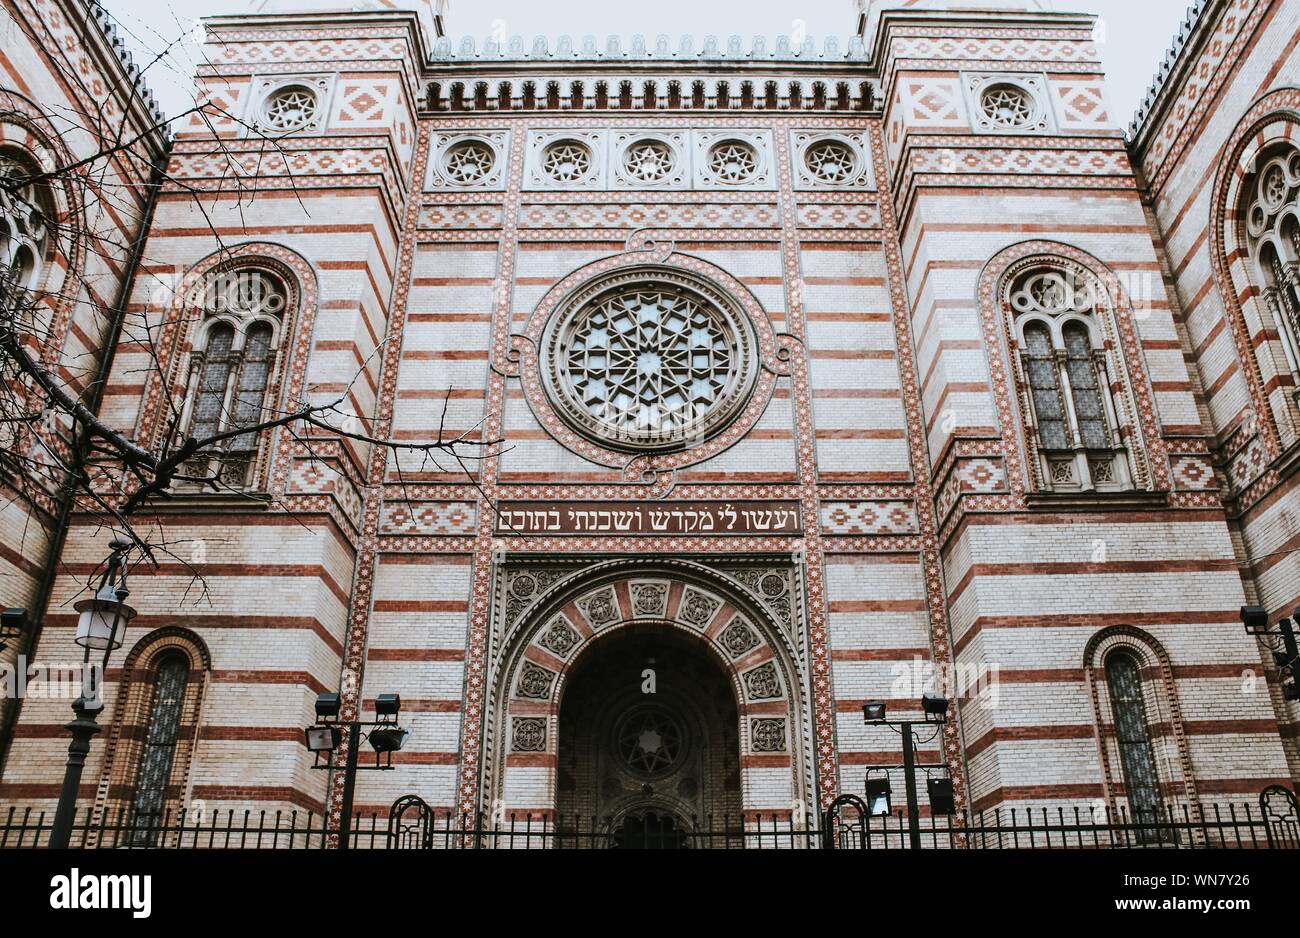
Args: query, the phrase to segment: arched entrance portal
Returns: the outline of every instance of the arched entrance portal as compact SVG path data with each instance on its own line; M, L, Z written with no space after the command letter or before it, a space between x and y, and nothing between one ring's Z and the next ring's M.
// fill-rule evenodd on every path
M499 822L512 818L563 820L581 814L588 830L592 816L606 815L634 840L636 829L742 813L746 823L761 816L804 816L813 790L810 749L811 728L797 643L802 621L795 574L788 561L737 560L723 570L690 560L649 557L590 562L523 557L498 567L493 602L494 659L486 718L489 749L480 778L483 810ZM656 694L641 694L648 657L655 657ZM661 757L652 749L656 740L668 749Z
M657 843L670 847L696 826L718 827L739 825L742 812L737 707L729 675L704 644L661 624L636 624L597 642L573 667L561 700L558 724L557 826L609 831L618 845L633 846Z

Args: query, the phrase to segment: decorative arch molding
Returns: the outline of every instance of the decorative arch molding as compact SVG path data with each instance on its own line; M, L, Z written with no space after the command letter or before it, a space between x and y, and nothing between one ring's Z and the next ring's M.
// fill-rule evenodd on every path
M1284 399L1281 409L1271 405L1264 388L1279 375L1279 362L1285 362L1285 354L1276 346L1281 339L1273 337L1256 351L1252 342L1252 322L1262 328L1264 321L1256 302L1262 293L1250 270L1252 261L1243 247L1241 205L1244 186L1261 152L1285 140L1300 147L1300 88L1282 88L1264 95L1245 112L1225 145L1212 191L1209 226L1209 252L1215 284L1223 303L1255 415L1240 422L1249 437L1257 433L1263 452L1247 460L1248 476L1242 472L1230 473L1239 488L1259 476L1281 453L1284 446L1300 438L1300 409ZM1237 451L1251 446L1247 439Z
M1093 635L1085 647L1083 658L1084 674L1093 710L1094 732L1102 773L1104 800L1114 816L1121 801L1122 772L1113 745L1113 719L1105 670L1106 661L1113 653L1129 653L1139 661L1144 708L1153 742L1158 740L1157 761L1161 790L1171 795L1179 788L1187 806L1199 806L1199 797L1171 659L1162 643L1146 631L1133 626L1121 625L1104 629Z
M158 666L169 657L180 656L186 661L187 673L180 707L179 730L169 776L167 804L173 815L180 806L187 804L204 702L212 668L212 656L204 640L192 630L179 626L165 626L148 633L135 644L124 660L118 680L112 718L105 740L105 755L94 802L94 821L112 826L129 813L144 739L148 726Z
M302 399L314 322L319 302L319 284L313 264L293 249L269 242L248 242L217 250L192 266L183 276L168 304L158 346L159 367L151 373L137 427L136 439L147 448L158 446L168 418L167 401L177 401L184 395L189 360L201 321L186 312L192 297L214 276L233 269L252 267L267 270L282 280L288 292L280 333L279 355L269 381L267 399L282 405ZM292 438L280 429L268 447L270 470L257 476L267 479L271 494L284 494L292 456Z
M530 314L521 333L512 334L505 360L495 366L504 374L520 378L528 405L543 428L570 451L597 464L622 468L625 481L653 482L662 475L670 476L678 469L712 458L740 441L758 422L771 402L777 378L790 376L790 357L796 353L798 341L793 335L776 332L762 304L744 284L723 269L701 258L677 252L673 241L656 241L651 230L633 232L624 252L591 262L571 272L550 289ZM693 283L730 306L753 327L758 373L748 397L730 416L730 421L701 440L688 440L666 451L633 453L607 445L579 432L561 416L547 391L545 338L553 316L579 301L587 288L641 268L650 279L659 271L667 279Z
M1133 319L1133 306L1126 290L1110 268L1091 254L1070 245L1045 239L1017 243L996 254L983 268L977 285L977 298L1011 494L1012 509L1025 509L1027 494L1034 490L1030 468L1036 443L1028 438L1012 354L1016 342L1011 312L1005 300L1003 285L1032 266L1080 273L1097 282L1106 298L1102 327L1106 350L1113 358L1124 392L1117 402L1122 433L1131 447L1135 471L1134 483L1137 490L1168 492L1173 488L1170 463L1155 407L1153 394Z
M59 249L59 238L50 238L40 292L58 298L52 309L53 317L41 352L42 364L49 366L56 362L64 342L78 294L78 289L63 289L68 283L80 284L85 274L86 246L76 221L83 213L82 198L69 177L48 186L55 203L55 227L66 234L65 267L60 274L59 265L50 263ZM71 166L75 160L47 116L29 99L10 89L0 89L0 146L11 147L24 153L42 172L53 172L60 166Z
M811 696L801 675L802 589L789 558L772 558L768 568L752 561L742 570L729 571L694 561L663 558L640 558L569 564L565 569L538 560L497 569L492 634L493 677L485 687L487 702L481 751L483 759L479 798L481 808L499 815L513 810L550 812L556 804L559 714L566 683L576 663L597 643L634 625L656 625L696 639L728 677L738 711L743 805L746 812L786 812L805 817L814 796ZM785 769L788 789L774 781L772 769ZM469 759L476 751L467 739L464 752ZM538 780L538 769L547 775L543 788ZM783 736L778 750L772 741Z

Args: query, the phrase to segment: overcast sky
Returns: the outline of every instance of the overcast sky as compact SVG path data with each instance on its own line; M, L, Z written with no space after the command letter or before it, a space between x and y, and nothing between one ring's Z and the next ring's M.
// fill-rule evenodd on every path
M558 36L606 35L671 35L674 47L680 34L703 36L741 34L747 47L754 35L774 36L799 30L818 39L833 34L844 40L856 25L853 0L610 0L451 0L447 26L451 37L522 36L546 35L552 44ZM1188 7L1187 0L1038 0L1043 8L1098 13L1102 18L1099 39L1111 100L1122 126L1126 126L1140 102ZM101 0L117 20L142 65L171 45L171 52L148 72L149 85L166 111L174 114L192 105L191 78L199 56L196 20L205 15L254 12L268 5L265 0ZM293 7L309 9L312 0L299 0Z

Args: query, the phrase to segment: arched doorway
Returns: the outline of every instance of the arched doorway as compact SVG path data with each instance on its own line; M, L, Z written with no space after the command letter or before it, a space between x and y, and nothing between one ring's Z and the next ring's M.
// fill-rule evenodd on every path
M598 641L575 664L564 689L559 711L556 817L557 828L609 832L614 846L686 846L691 830L740 826L742 811L738 715L734 691L727 671L704 644L661 624L638 623Z
M482 809L496 823L524 822L569 823L581 815L583 832L590 831L593 816L609 816L602 833L636 841L638 830L685 829L697 818L703 823L741 815L744 826L761 816L803 818L814 790L805 676L794 640L802 620L791 568L771 562L718 570L692 560L648 557L588 562L523 557L497 569L492 627L499 637L486 704L487 755L479 779ZM696 749L682 748L667 767L634 750L635 738L645 731L701 743ZM622 738L624 759L641 760L642 772L618 772L618 790L602 788ZM640 693L647 657L656 657L656 695ZM693 775L685 771L687 756L700 761Z

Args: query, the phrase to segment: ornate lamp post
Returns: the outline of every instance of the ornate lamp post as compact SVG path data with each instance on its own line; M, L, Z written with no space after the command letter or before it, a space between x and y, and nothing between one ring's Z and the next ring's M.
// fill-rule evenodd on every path
M64 779L49 843L52 848L68 848L70 841L82 773L92 738L102 730L96 721L103 708L102 683L111 652L122 645L127 626L137 612L124 602L129 592L126 586L128 553L132 545L130 541L114 539L110 545L112 552L94 597L78 601L74 606L79 615L75 642L84 649L81 696L72 704L75 719L64 726L72 735ZM103 652L96 671L91 664L91 652Z

